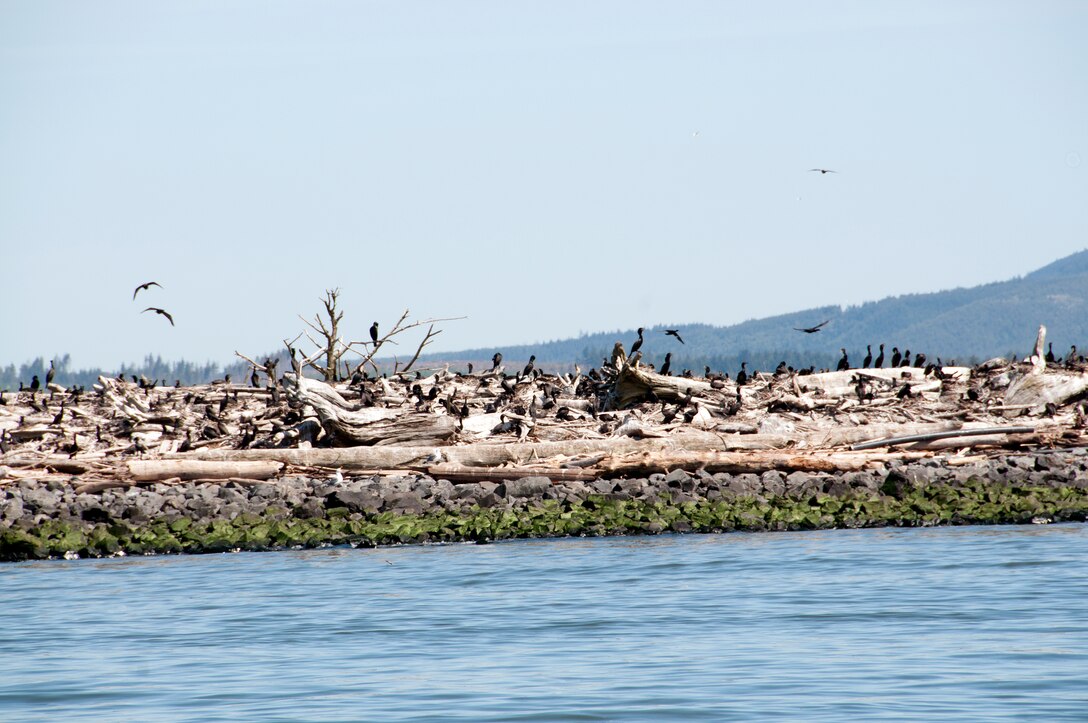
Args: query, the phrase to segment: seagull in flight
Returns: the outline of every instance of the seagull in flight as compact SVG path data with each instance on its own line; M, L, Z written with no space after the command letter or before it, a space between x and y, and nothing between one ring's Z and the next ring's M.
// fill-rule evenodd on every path
M175 326L174 321L171 315L163 309L155 307L148 307L140 313L144 313L148 311L153 311L160 315L165 316L172 326Z
M795 327L794 329L809 334L815 333L820 331L823 326L827 324L831 320L826 320L816 325L811 327L799 328Z
M674 336L682 345L684 342L680 335L678 330L674 329L667 329L663 331L667 335Z
M818 168L809 169L809 172L819 172L822 174L832 173L836 173L838 172L830 169Z
M134 291L132 299L134 300L139 291L149 289L150 286L157 286L162 288L160 283L153 281L139 285Z

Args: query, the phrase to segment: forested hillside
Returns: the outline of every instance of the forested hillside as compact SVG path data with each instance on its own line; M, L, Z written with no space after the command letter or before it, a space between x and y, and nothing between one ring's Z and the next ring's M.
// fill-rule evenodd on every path
M1039 324L1045 324L1056 353L1063 356L1072 345L1088 349L1088 253L1086 249L1019 278L970 288L899 296L851 307L821 307L724 327L681 322L646 329L642 350L645 361L660 366L667 352L673 352L671 367L676 373L686 368L701 374L705 366L734 374L744 360L751 369L773 369L781 360L794 367L834 367L844 346L853 365L860 365L869 344L876 355L878 343L885 343L889 359L893 346L947 362L971 363L995 356L1027 355ZM423 367L449 362L457 370L472 362L477 368L488 367L495 351L502 352L508 369L519 367L534 353L539 365L566 370L578 363L584 371L601 363L618 340L629 350L636 337L634 325L628 329L586 334L576 338L515 346L480 348L422 356ZM243 361L222 366L212 363L170 362L148 355L141 364L125 365L121 370L73 369L68 354L57 358L57 383L90 385L102 373L112 376L121 373L185 384L206 382L229 373L239 383L248 378L249 370ZM44 381L49 359L42 358L0 369L0 389L16 389L36 374ZM794 328L809 327L827 321L818 333L805 334ZM664 328L678 329L684 343L664 334ZM285 358L284 351L274 349L258 357L275 356Z

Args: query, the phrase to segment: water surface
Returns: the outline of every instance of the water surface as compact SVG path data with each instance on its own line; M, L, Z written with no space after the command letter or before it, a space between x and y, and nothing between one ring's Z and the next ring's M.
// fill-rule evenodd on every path
M518 541L489 545L468 544L0 564L0 720L384 720L599 720L1088 719L1088 525L1072 525L865 530Z

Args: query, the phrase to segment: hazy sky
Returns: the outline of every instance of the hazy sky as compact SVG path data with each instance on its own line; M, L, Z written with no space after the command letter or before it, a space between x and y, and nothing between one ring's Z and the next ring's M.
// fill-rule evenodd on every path
M468 316L448 325L433 350L525 343L659 323L703 322L721 325L821 305L844 304L1007 279L1088 247L1088 2L526 2L296 1L0 2L0 364L70 351L75 367L115 367L150 353L202 362L276 350L318 310L325 288L340 287L347 336L365 339L372 320L390 323L407 307L414 317ZM171 311L177 324L140 310L151 304ZM133 287L150 279L163 284L131 300Z

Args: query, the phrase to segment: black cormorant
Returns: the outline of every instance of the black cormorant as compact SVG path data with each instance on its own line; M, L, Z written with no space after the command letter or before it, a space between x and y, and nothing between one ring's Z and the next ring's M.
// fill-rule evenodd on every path
M637 330L638 339L632 344L630 351L630 356L632 356L639 350L642 345L644 340L643 338L644 328L639 327Z
M148 311L153 311L160 315L164 316L171 324L173 326L175 325L172 317L169 313L164 310L160 308L154 307L148 307L140 313L144 313Z
M893 347L891 361L891 367L895 368L899 367L902 359L902 356L897 347Z
M882 342L879 346L879 353L872 367L878 369L882 367L884 360L884 345Z
M863 360L863 364L862 368L867 370L870 366L873 358L871 350L871 345L867 345L867 353Z
M839 361L837 365L837 371L849 370L849 365L848 356L845 348L841 348L842 357Z
M819 332L823 326L827 324L831 320L826 320L812 327L798 328L793 329L804 332L809 334Z
M162 289L161 284L154 281L152 281L140 285L134 290L132 298L134 300L139 291L149 289L150 286L158 286Z
M674 329L667 329L663 331L667 335L674 336L682 345L684 342L680 335L678 330Z

